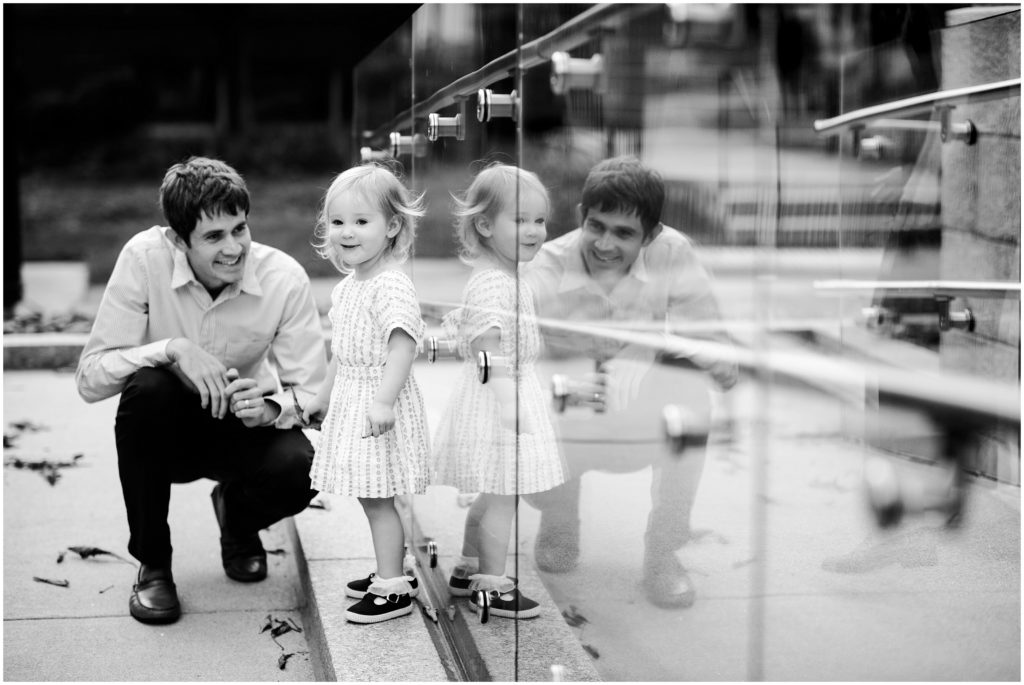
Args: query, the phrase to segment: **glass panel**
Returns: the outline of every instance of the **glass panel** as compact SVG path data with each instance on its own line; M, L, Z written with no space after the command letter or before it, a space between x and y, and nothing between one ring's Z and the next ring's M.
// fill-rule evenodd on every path
M515 469L532 473L534 428L550 420L567 475L521 489L504 570L540 608L538 617L512 621L493 615L487 623L448 583L464 584L468 537L481 541L481 495L436 483L411 506L411 535L441 619L442 630L474 680L1020 680L1019 279L1020 191L1019 92L957 102L943 143L941 110L924 107L818 135L815 122L910 96L1019 77L1019 10L905 5L678 5L426 5L356 73L356 132L374 149L387 149L390 132L406 137L398 155L411 186L428 200L411 269L439 360L415 362L433 439L467 387L481 397L474 349L452 356L443 317L462 304L472 270L459 260L452 206L486 165L497 160L535 172L549 192L545 248L520 268L516 295L535 295L544 355L529 369L530 305L511 299L507 327L521 338L510 359L517 385ZM586 180L595 164L629 154L660 176L665 195L653 236L634 212L597 200L580 215ZM551 414L543 418L525 387L535 373ZM457 429L478 438L494 418L479 413ZM528 216L526 184L518 185L516 211ZM522 99L519 120L509 118L512 90ZM635 172L619 167L609 177L631 179ZM492 107L476 111L481 88Z

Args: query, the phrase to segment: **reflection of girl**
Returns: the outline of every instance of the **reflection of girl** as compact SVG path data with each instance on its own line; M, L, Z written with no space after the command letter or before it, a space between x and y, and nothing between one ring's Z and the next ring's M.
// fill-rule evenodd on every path
M346 620L361 623L375 623L412 613L411 597L415 592L414 579L403 572L405 534L394 500L396 495L425 493L429 448L422 397L410 369L425 328L412 282L400 268L412 246L416 218L422 214L417 202L393 174L381 167L360 166L338 175L327 190L317 228L318 250L341 271L352 273L335 287L331 295L332 358L324 384L304 412L304 419L325 414L311 472L312 487L321 491L358 497L370 524L377 566L375 575L349 583L345 594L362 598L345 612Z
M463 362L456 388L435 435L436 482L457 487L461 492L480 492L467 516L462 555L448 584L453 595L472 596L474 609L487 598L492 615L513 618L537 617L540 605L519 593L514 580L505 575L506 556L518 495L548 490L564 482L565 476L544 394L533 368L541 346L531 291L517 277L518 264L533 259L546 238L547 192L535 174L504 165L492 165L478 174L456 210L463 259L475 267L464 289L463 306L445 317L446 332L457 339ZM501 358L504 369L498 369L485 385L478 382L475 358L481 349Z

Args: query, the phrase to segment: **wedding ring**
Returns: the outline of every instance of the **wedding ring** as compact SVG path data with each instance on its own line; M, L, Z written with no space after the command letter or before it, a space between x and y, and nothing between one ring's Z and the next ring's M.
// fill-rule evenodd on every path
M248 399L244 400L243 401L243 408L249 408L250 404Z

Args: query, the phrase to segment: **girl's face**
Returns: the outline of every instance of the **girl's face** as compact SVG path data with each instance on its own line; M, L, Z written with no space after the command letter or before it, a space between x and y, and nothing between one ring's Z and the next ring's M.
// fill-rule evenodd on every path
M493 253L504 266L514 270L518 262L529 262L535 257L546 238L546 217L548 210L548 205L545 195L535 190L524 188L519 197L519 206L516 208L514 197L504 209L489 219L483 218L478 224L478 230L485 238Z
M396 216L388 221L377 204L369 202L360 192L344 191L337 194L327 206L328 238L342 261L354 270L357 275L368 276L375 274L390 252L390 240L401 230L401 220Z

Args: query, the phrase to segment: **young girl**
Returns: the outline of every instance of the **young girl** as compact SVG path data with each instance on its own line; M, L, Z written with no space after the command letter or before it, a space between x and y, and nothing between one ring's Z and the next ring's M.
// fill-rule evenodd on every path
M419 202L388 169L377 166L358 166L338 175L326 192L316 231L318 253L348 275L333 290L329 317L332 324L332 357L323 387L303 412L303 419L322 418L322 427L311 470L312 487L320 491L358 497L370 524L377 566L375 574L349 583L346 594L362 598L345 612L346 619L359 623L376 623L411 613L416 580L403 572L405 534L394 496L425 493L428 475L429 446L422 397L410 369L425 329L412 281L400 268L412 248L417 217L423 215Z
M566 481L548 409L548 401L533 368L541 345L531 291L517 275L518 264L533 259L546 238L547 192L536 175L509 165L492 165L478 174L462 200L456 199L457 232L462 248L461 259L474 267L463 293L463 306L445 317L446 332L457 339L463 362L457 386L434 437L436 481L468 493L480 493L468 512L461 560L457 562L448 584L453 595L472 596L472 609L488 606L490 615L512 618L536 617L540 612L539 604L519 593L516 580L506 575L506 557L518 495L548 490ZM482 349L506 361L484 385L477 378L476 359Z

